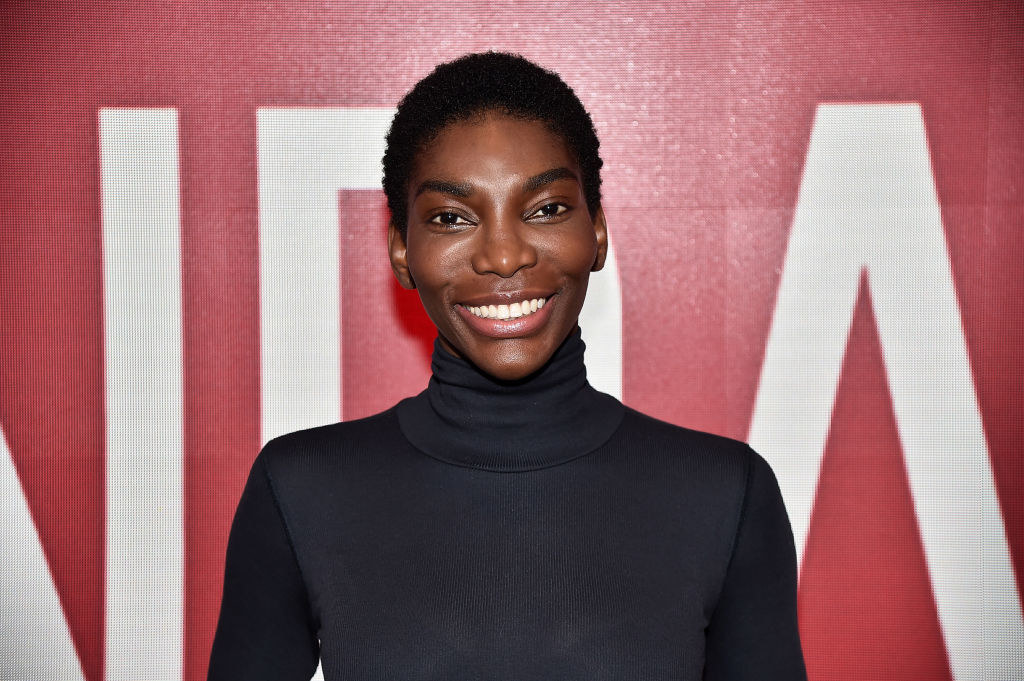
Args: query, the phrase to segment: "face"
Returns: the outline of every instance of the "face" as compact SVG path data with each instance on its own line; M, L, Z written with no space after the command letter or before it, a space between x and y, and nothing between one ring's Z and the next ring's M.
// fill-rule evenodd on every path
M563 141L539 123L489 113L483 117L450 125L420 154L409 182L407 234L404 238L392 225L388 237L393 270L403 287L416 289L446 348L496 378L514 381L540 369L574 328L584 301L590 272L601 268L608 243L602 211L591 216L586 206L579 168Z

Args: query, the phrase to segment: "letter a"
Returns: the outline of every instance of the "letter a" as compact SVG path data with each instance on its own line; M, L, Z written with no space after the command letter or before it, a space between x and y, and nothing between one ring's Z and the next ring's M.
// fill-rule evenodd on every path
M1020 604L979 411L946 246L920 105L916 104L820 104L815 119L762 371L749 438L777 472L793 526L798 554L802 555L846 344L862 271L867 273L899 433L935 601L953 676L958 681L1004 678L1020 666L1019 652L1024 636Z

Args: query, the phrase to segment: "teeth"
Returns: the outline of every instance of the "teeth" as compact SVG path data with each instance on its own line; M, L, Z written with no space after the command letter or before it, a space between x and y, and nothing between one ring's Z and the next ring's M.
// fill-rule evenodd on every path
M503 320L514 319L532 314L545 305L546 298L535 298L510 304L475 306L470 306L466 308L472 314L478 317Z

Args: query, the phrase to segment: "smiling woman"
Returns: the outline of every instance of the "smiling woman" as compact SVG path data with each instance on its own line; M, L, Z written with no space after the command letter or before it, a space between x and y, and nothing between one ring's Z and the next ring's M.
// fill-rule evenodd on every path
M410 179L408 223L404 232L391 224L389 239L392 266L403 287L417 288L426 311L438 329L442 346L454 355L464 358L490 375L505 380L520 379L538 370L547 362L575 326L585 297L590 272L601 268L607 247L607 233L601 208L592 215L586 205L578 164L566 145L541 123L491 112L474 120L450 124L424 149Z
M388 138L384 183L392 216L388 239L391 265L402 286L416 289L438 332L428 389L373 417L294 433L268 443L254 465L231 530L221 613L210 665L210 679L309 679L320 659L326 679L616 679L804 679L805 675L797 628L793 538L775 479L764 460L742 443L662 423L625 407L588 384L578 321L591 272L603 267L608 233L600 200L600 157L591 119L562 79L517 56L487 52L441 65L410 92L399 107Z

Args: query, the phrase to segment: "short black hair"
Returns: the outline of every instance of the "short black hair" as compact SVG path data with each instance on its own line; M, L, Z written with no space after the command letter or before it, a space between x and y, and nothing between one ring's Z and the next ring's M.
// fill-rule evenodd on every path
M599 141L590 116L572 89L557 75L516 54L493 52L467 54L450 62L440 64L410 90L400 102L386 138L386 148L383 160L383 185L394 226L404 235L408 218L408 182L418 153L446 127L493 111L516 118L541 122L563 140L579 165L585 200L592 217L600 207L600 170L603 164L599 154Z

